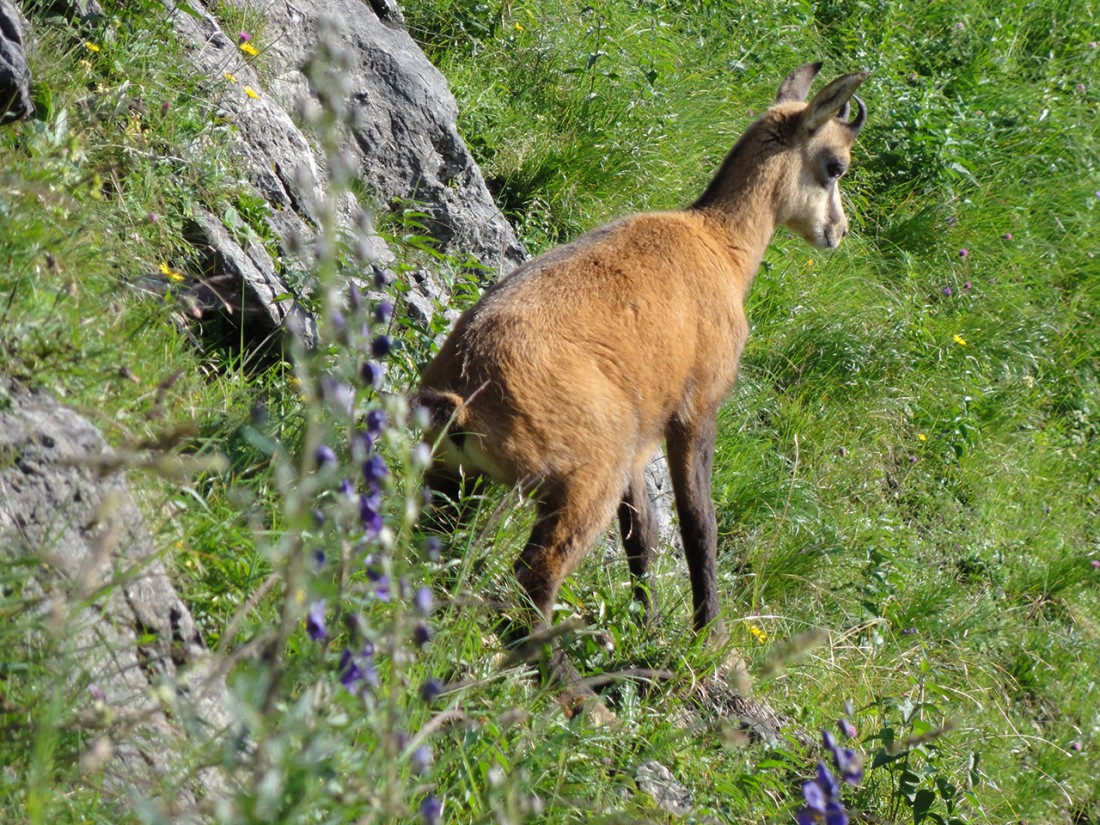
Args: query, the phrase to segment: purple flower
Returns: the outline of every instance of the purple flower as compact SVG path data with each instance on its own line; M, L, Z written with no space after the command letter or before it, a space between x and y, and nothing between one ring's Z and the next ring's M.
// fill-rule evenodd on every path
M392 348L392 339L386 335L380 335L371 342L371 353L374 358L383 358L391 352Z
M950 297L953 293L952 287L948 285L943 287L942 290L943 295Z
M826 730L823 734L823 745L831 752L834 764L842 779L852 785L856 785L863 777L863 764L862 757L850 749L840 747L831 733Z
M105 693L99 685L95 683L89 683L86 690L93 700L100 702L105 702L106 698Z
M442 547L441 541L436 536L429 536L424 541L422 545L422 551L425 557L431 561L436 561L440 558Z
M323 549L317 549L312 552L312 559L315 572L319 572L324 568L326 557Z
M362 303L360 292L355 284L351 283L348 287L348 303L352 312L357 312L361 309Z
M426 617L431 615L434 605L434 601L432 592L430 588L426 586L422 586L416 592L414 599L414 607L419 614Z
M336 456L332 448L327 445L321 444L316 450L314 456L315 462L318 467L324 467L336 463Z
M364 477L368 483L375 487L381 484L388 475L388 470L384 460L377 454L372 454L363 463L362 470Z
M418 648L422 648L430 642L433 636L431 628L424 622L418 622L414 628L413 633L413 640Z
M341 657L338 667L341 682L348 690L353 692L360 683L365 687L375 687L378 683L377 673L372 660L374 649L373 645L366 643L358 655L353 654L350 649L345 648Z
M324 615L325 605L323 601L318 601L313 604L307 616L306 623L306 630L311 639L315 641L323 641L327 636L327 632L324 619Z
M375 286L379 288L386 286L388 283L388 277L384 269L376 264L372 264L371 267Z
M375 386L382 376L382 368L376 363L369 361L363 363L360 369L360 378L366 386Z
M828 800L822 787L815 781L804 781L802 787L802 791L806 806L812 810L823 814Z
M857 730L854 724L844 717L841 717L838 722L839 728L844 736L850 739L855 739L857 736Z
M969 255L967 248L961 248L958 253L959 257L966 259Z
M428 796L422 802L419 809L421 821L425 825L437 825L441 822L442 804L433 796Z
M384 527L382 517L376 506L377 494L360 494L359 499L359 514L362 527L369 539L377 538Z
M431 766L432 760L432 755L430 747L426 745L420 745L414 750L410 756L410 765L414 773L418 776L422 776L427 773Z
M426 681L421 685L420 692L420 696L423 701L427 703L431 703L443 693L444 686L438 679L432 678Z
M1011 232L1007 232L1002 235L1002 239L1006 241L1010 241L1014 238Z
M839 794L839 785L822 761L819 761L817 767L817 776L814 781L818 784L829 799L836 799Z
M1093 559L1091 562L1091 566L1093 570L1100 570L1100 559Z
M964 281L963 287L964 291L969 291L972 289L972 285L970 281L966 281L965 283Z
M344 330L346 326L345 316L337 310L333 310L330 320L334 330L340 332Z
M965 28L965 24L961 21L960 21L956 23L955 28L958 30L964 30Z
M238 37L240 42L248 42L253 38L249 32L243 30L238 32Z
M367 433L373 437L377 437L385 427L387 419L386 414L382 409L371 409L366 416L366 421Z
M321 393L323 398L332 404L332 406L347 415L351 414L354 402L354 392L350 386L329 375L324 375L321 379Z
M377 304L374 310L374 317L377 323L383 323L389 320L392 315L394 310L394 306L391 302L383 300Z

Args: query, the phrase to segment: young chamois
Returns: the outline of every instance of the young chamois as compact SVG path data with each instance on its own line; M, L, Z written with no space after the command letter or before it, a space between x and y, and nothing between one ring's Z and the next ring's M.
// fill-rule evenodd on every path
M867 73L846 74L825 86L808 104L803 102L822 63L800 67L782 82L774 105L745 131L697 202L682 210L638 215L609 224L527 262L493 286L462 317L424 373L416 401L430 413L429 443L439 443L429 485L454 492L459 475L487 477L532 494L538 515L527 545L515 564L515 574L536 611L534 629L546 629L559 588L617 511L636 598L651 610L643 580L657 541L646 493L643 470L661 441L665 442L693 596L695 630L720 630L716 567L716 519L710 490L718 408L735 379L748 330L743 304L776 226L785 226L817 248L835 248L849 229L837 187L867 113L856 97L857 114L849 121L849 101Z

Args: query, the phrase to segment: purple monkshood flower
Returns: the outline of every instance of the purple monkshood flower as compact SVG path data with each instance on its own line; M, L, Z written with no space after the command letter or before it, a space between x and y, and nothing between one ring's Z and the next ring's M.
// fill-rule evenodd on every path
M421 802L420 811L421 822L425 825L438 825L441 821L442 805L436 797L432 796L428 796Z
M378 683L377 673L372 660L374 652L374 646L366 642L358 655L352 653L350 649L345 648L341 657L338 667L341 683L350 691L354 692L361 683L363 687L375 687Z
M327 631L324 618L325 605L323 601L318 601L313 604L307 616L306 623L306 630L311 639L315 641L323 641L327 636Z
M336 463L336 456L332 448L327 445L322 444L316 450L314 456L315 462L318 467L323 467Z
M342 313L336 310L334 310L331 315L330 319L332 326L335 331L340 332L344 330L346 326L346 321Z
M392 339L386 335L380 335L371 342L371 353L374 358L383 358L391 352L392 346Z
M359 512L361 524L366 534L369 539L377 538L383 528L383 520L377 506L378 497L376 493L359 495Z
M433 594L430 588L426 586L422 586L416 592L414 598L414 606L418 614L426 617L431 615L434 604Z
M418 648L422 648L430 642L433 636L431 628L425 622L418 622L414 628L413 633L413 640Z
M387 419L386 414L382 409L373 409L367 413L365 421L367 433L373 437L377 437L382 431L386 424Z
M360 378L366 386L375 386L382 376L382 367L373 361L368 361L363 363L360 369Z
M377 323L383 323L389 320L392 315L394 310L394 306L391 302L383 300L377 304L374 310L374 317Z
M850 749L840 747L830 732L823 730L823 745L831 752L834 764L841 778L849 784L856 785L863 778L863 761L861 756Z
M362 304L361 295L357 287L354 283L350 283L348 289L348 304L352 312L358 312L361 308Z
M839 727L844 736L850 739L855 739L857 736L857 730L854 724L844 717L841 717L838 721Z
M388 470L383 458L377 454L372 454L363 463L362 470L365 480L375 488L388 476Z
M356 495L354 487L349 479L345 478L341 480L338 486L338 491L345 496L350 499L354 498Z
M410 756L410 764L414 773L418 776L422 776L427 773L430 768L432 761L432 755L430 747L426 745L420 745L414 750Z
M354 402L354 393L351 387L330 375L324 375L321 379L321 385L322 397L336 409L347 415L351 415Z
M444 686L438 679L432 678L424 682L420 689L420 696L423 701L430 703L436 699L444 691Z
M848 825L849 821L848 814L838 800L838 785L823 763L818 762L818 778L803 783L802 791L806 806L795 814L798 825L811 825L822 822L826 825Z

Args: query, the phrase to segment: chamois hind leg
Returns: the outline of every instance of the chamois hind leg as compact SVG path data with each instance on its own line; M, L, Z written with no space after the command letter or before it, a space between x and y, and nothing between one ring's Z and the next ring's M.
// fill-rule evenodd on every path
M619 504L618 515L620 530L633 584L634 596L643 609L645 621L650 622L654 617L655 608L651 594L645 582L647 571L657 546L657 529L650 504L645 481L645 464L641 463L633 472L630 483Z
M514 565L515 575L535 612L528 626L536 633L550 629L554 604L564 578L574 569L609 521L621 490L621 476L608 477L602 473L588 476L578 473L570 479L571 484L545 482L537 494L538 517L526 546ZM549 661L549 677L566 691L562 701L571 710L595 697L591 691L580 686L580 676L563 652L554 644Z
M719 604L716 573L717 527L711 489L716 423L713 415L706 414L690 422L672 421L667 434L668 457L684 549L692 587L695 630L701 632L708 629L717 640L723 640L727 634L719 618Z

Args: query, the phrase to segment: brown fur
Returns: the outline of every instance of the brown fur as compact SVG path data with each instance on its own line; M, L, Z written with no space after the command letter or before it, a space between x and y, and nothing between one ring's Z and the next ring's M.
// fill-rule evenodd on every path
M538 507L537 524L514 570L538 614L536 624L547 624L560 586L617 511L637 596L649 607L643 580L656 537L646 499L643 469L661 442L665 441L693 592L694 626L700 631L718 620L719 608L715 571L716 525L710 490L717 408L735 380L748 329L743 303L775 227L784 224L816 246L835 247L848 229L835 185L866 112L861 103L856 121L847 123L848 101L866 74L847 75L831 83L809 104L802 103L820 63L800 67L783 82L775 104L737 143L700 199L684 210L636 215L602 227L528 262L488 290L478 304L463 315L422 378L418 401L429 410L433 423L429 438L440 441L433 478L447 483L459 470L531 491Z

